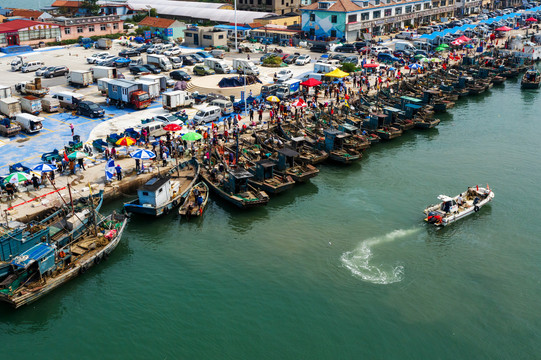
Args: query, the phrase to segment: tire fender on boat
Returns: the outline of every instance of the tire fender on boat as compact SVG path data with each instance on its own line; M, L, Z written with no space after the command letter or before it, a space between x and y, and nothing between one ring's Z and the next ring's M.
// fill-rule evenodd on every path
M479 206L475 205L474 207L474 211L477 212L480 210Z

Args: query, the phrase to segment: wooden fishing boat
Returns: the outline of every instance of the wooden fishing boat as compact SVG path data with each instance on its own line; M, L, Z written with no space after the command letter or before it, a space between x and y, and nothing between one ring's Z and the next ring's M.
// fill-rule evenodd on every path
M494 199L494 194L487 185L487 188L478 187L478 186L468 188L466 192L460 194L454 197L450 197L445 195L439 195L438 199L442 201L438 204L427 207L424 211L426 218L424 220L437 226L446 226L458 220L477 212L485 205Z
M421 129L428 129L436 127L440 122L440 119L430 119L420 118L416 118L415 121L415 127Z
M386 141L391 140L400 136L404 133L403 132L402 130L394 126L385 126L387 127L376 129L376 134L381 138L379 139L388 140Z
M529 70L523 75L521 82L521 89L539 89L541 82L541 75L540 73L537 69L533 68Z
M191 189L185 199L183 204L179 207L179 215L184 216L189 219L191 217L197 217L202 216L208 202L209 194L209 188L205 182L199 182Z
M12 260L13 274L9 276L0 283L0 300L5 302L16 308L23 306L35 301L79 275L109 256L112 251L117 247L128 220L126 216L113 213L83 233L72 242L60 248L48 243L40 243L16 257Z
M200 169L199 163L194 158L179 164L171 169L165 175L152 178L137 191L138 198L124 204L124 209L128 212L153 216L160 216L168 213L182 202L199 177Z
M46 242L58 246L62 246L76 237L85 229L92 215L92 210L99 211L103 202L103 190L94 194L73 200L73 207L70 201L59 207L53 207L45 216L41 221L31 221L22 228L6 231L0 238L0 280L11 272L10 260L40 242Z
M241 168L220 169L219 165L212 168L207 167L201 171L201 176L212 192L228 202L240 208L245 209L267 205L270 199L268 195L263 191L259 190L248 184L248 180L254 176L251 173Z
M494 85L500 85L505 83L506 79L506 78L502 76L497 75L493 77L492 78L491 80Z

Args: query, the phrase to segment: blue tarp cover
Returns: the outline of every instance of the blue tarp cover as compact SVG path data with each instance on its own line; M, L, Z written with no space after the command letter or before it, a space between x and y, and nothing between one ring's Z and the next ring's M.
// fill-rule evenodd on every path
M16 266L21 268L25 268L35 261L38 261L48 256L55 251L54 247L48 244L44 243L40 243L31 248L20 255L16 257L12 260L12 264Z

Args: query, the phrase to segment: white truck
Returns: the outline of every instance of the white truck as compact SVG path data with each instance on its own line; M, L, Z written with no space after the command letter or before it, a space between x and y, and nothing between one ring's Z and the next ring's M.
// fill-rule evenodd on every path
M20 101L18 98L10 97L9 98L1 99L0 102L0 112L9 118L14 118L17 114L21 113L21 108Z
M147 62L148 64L152 64L160 68L164 71L168 71L172 70L172 65L168 57L164 55L148 54L147 57Z
M37 53L27 53L29 54L17 55L15 58L11 63L11 70L13 71L17 71L21 70L22 66L29 61L36 60L38 60L37 56L36 58Z
M139 80L135 80L135 82L141 85L140 89L148 93L150 99L155 99L159 97L160 95L160 84L156 81L149 80L145 80L137 79Z
M394 43L395 47L395 51L399 51L400 50L404 51L404 50L413 52L417 50L418 49L409 42L405 41L397 41Z
M314 65L314 73L328 73L336 69L337 67L334 65L326 63L318 62L317 61Z
M243 73L249 75L259 75L259 70L257 66L252 62L244 59L233 59L233 69L234 69L239 73Z
M12 91L10 86L2 85L0 85L0 99L2 99L7 98L12 96Z
M162 102L163 108L171 111L175 111L183 107L188 107L193 105L194 101L193 97L186 91L177 90L175 91L167 92L162 94Z
M60 107L60 103L58 99L50 97L46 97L41 100L42 108L45 112L51 113L59 111Z
M160 85L160 91L165 91L167 88L167 78L163 75L145 75L138 78L141 80L148 80L156 82Z
M21 109L26 112L34 115L38 115L42 110L42 104L41 99L38 98L34 96L28 95L30 96L25 96L20 98Z
M217 74L225 74L230 73L232 69L231 68L224 60L213 58L206 58L204 61L204 65L208 66L209 68L214 70Z
M24 132L29 133L37 133L43 128L42 121L44 121L44 118L35 116L31 114L21 113L16 115L15 120L19 125Z
M95 43L95 48L100 49L105 49L107 50L111 48L112 46L112 40L107 38L99 38Z
M87 70L73 70L67 75L68 84L72 86L79 87L86 87L92 84L93 82L93 76L91 71Z
M93 79L95 81L102 78L106 78L113 79L117 77L117 70L115 67L95 66L90 69L92 73Z
M97 85L98 89L102 94L106 95L108 90L108 84L115 79L105 78L101 78L97 79Z

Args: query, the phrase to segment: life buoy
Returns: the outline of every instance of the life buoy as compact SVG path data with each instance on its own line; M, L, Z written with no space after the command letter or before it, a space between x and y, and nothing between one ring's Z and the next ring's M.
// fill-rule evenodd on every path
M64 251L60 251L58 255L59 255L60 258L64 258L66 254L65 253Z
M80 269L80 273L83 274L85 273L87 269L86 268L85 266L81 266Z
M474 207L474 211L477 212L478 212L480 208L476 205Z

